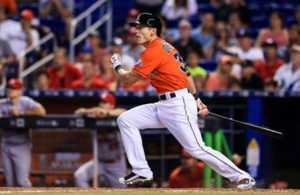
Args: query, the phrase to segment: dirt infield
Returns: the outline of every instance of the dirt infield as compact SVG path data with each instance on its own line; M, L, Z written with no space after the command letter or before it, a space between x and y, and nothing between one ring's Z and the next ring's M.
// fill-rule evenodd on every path
M15 194L38 195L97 195L106 194L113 195L160 195L158 194L167 195L226 195L284 195L300 195L300 190L266 190L260 189L244 191L240 191L233 189L170 189L164 188L142 189L137 188L131 189L90 189L68 188L26 188L28 189L22 188L0 188L0 194L8 194L12 195Z

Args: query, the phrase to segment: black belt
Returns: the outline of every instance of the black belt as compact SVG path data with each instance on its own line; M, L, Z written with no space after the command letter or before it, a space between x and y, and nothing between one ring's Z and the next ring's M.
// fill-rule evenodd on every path
M161 94L163 95L159 95L158 98L160 100L166 100L167 99L167 95L165 94ZM170 93L170 98L172 98L176 97L176 94L173 92Z

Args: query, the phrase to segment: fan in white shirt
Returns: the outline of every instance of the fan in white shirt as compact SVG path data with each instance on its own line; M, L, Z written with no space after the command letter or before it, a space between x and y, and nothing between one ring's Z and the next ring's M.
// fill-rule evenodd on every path
M0 37L8 42L14 54L18 56L20 53L22 51L28 47L32 46L37 46L39 41L39 35L37 31L31 27L31 21L34 17L34 16L31 10L23 10L20 15L21 21L19 22L11 20L6 20L5 12L2 12L0 8ZM4 16L3 20L1 20L1 16Z
M255 61L260 60L264 60L264 58L263 51L259 48L254 47L253 45L253 41L251 35L251 34L248 30L242 29L240 29L237 34L238 41L239 43L238 47L233 47L229 49L232 52L238 55L238 58L242 61L248 60Z
M293 92L300 92L300 45L294 45L292 46L291 55L291 62L288 64L281 66L276 72L274 79L284 91Z

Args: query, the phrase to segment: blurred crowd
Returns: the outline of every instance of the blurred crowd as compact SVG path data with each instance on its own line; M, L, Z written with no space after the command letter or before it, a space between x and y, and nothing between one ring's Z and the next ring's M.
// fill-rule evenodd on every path
M23 9L20 13L14 0L6 1L2 0L0 4L0 56L1 74L6 74L10 72L9 65L18 62L21 51L29 47L34 47L34 58L26 58L26 66L30 66L34 61L33 59L42 58L49 51L45 48L36 46L41 38L52 31L58 36L59 46L54 52L54 60L42 68L37 72L28 87L42 90L55 89L87 89L137 91L135 90L147 91L152 90L149 80L145 79L131 86L120 86L110 65L110 55L115 52L121 53L123 64L129 69L135 65L144 49L143 46L137 45L135 38L135 29L129 26L129 22L135 20L139 13L146 11L160 15L163 22L162 38L171 43L179 51L194 79L197 90L242 90L240 89L274 91L278 90L289 91L300 91L300 6L295 6L288 14L279 9L271 9L265 13L267 21L258 21L253 9L249 9L249 1L239 0L211 0L207 1L187 0L135 0L135 7L129 10L124 26L113 26L113 39L110 45L106 45L99 31L90 31L89 36L76 52L76 57L74 61L69 60L67 44L69 40L70 22L74 14L74 8L75 0L39 0L39 13L35 13L29 9ZM48 20L59 17L64 26L64 33L56 34L56 30L40 23L44 18ZM269 23L264 27L258 27L260 22ZM16 20L10 17L19 18Z

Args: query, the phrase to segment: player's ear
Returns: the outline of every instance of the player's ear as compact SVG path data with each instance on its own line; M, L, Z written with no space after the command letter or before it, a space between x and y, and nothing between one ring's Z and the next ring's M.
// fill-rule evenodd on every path
M151 36L154 36L156 33L156 29L154 28L150 28L151 32Z

